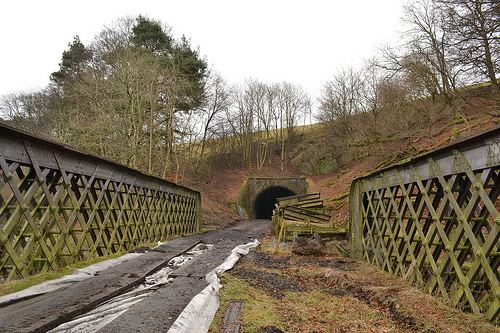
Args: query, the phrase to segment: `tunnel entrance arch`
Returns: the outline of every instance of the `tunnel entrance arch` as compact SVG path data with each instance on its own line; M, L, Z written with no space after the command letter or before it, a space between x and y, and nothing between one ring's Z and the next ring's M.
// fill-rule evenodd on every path
M271 219L275 205L277 201L277 198L295 195L296 193L289 189L285 187L279 186L272 186L261 191L255 198L252 205L252 214L254 218L259 219Z
M307 181L305 177L249 177L243 181L242 187L238 194L234 204L234 210L242 219L257 218L256 214L256 209L254 209L254 205L258 196L260 195L273 194L273 190L270 190L271 193L263 191L273 188L283 188L289 190L285 195L279 194L281 196L307 193L308 185ZM265 202L264 197L260 197L261 203ZM274 200L271 200L273 206L274 208ZM256 207L262 207L259 203ZM268 208L266 212L270 212Z

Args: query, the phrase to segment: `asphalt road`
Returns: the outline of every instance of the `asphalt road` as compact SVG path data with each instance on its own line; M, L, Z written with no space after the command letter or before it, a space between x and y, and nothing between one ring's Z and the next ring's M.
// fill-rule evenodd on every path
M204 276L227 258L234 247L260 237L270 228L270 220L250 220L227 229L208 232L201 234L179 238L166 243L154 250L106 270L94 277L46 294L12 304L0 308L0 332L45 332L53 328L93 309L101 303L127 291L143 282L145 277L165 266L170 259L185 252L200 242L214 245L213 247L176 270L172 273L173 281L163 286L141 301L135 304L117 318L98 331L101 332L166 332L184 308L194 296L207 286Z

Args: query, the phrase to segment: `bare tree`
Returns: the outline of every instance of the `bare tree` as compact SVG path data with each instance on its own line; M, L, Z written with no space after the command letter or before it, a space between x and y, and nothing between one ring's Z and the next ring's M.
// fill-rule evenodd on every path
M376 121L379 114L384 106L381 98L380 89L384 81L388 79L386 74L383 74L381 68L378 63L378 59L372 58L366 64L363 69L363 93L364 101L366 108L373 116Z
M252 149L254 137L254 124L255 118L253 104L252 106L253 100L251 94L247 88L248 84L248 80L245 86L234 86L231 90L231 95L233 103L233 107L227 111L227 120L231 128L232 133L235 137L242 152L242 165L251 166L252 156Z
M282 99L282 106L284 109L285 125L287 132L288 137L294 136L294 129L298 124L299 119L303 113L303 111L307 106L308 96L300 86L285 82L282 85L281 97Z
M488 78L492 85L493 89L500 90L500 86L497 77L500 70L500 2L497 0L437 0L436 2L440 5L445 15L445 27L451 34L453 38L451 46L456 52L459 62L466 71L479 74Z
M365 110L362 93L363 82L361 78L361 74L351 68L342 70L333 77L333 79L324 83L319 101L320 105L320 109L317 118L322 121L327 122L331 122L335 120L339 123L342 128L337 130L342 134L347 136L351 136L353 130L351 122L352 116Z
M216 120L219 115L226 112L230 106L230 98L226 83L222 77L218 74L213 74L209 77L206 90L206 94L204 103L201 109L202 114L203 130L201 141L201 147L199 155L199 163L201 163L206 149L207 140L211 138L214 133L214 127L217 126Z
M429 77L429 69L438 73L439 81L435 82L437 90L449 101L451 97L455 78L452 72L452 66L449 62L449 57L447 53L447 47L450 42L450 34L443 28L443 18L442 11L430 0L418 0L406 3L404 7L404 16L403 20L407 23L409 28L405 32L409 54L405 60L407 64L413 71L413 73L422 73L425 77ZM429 66L422 66L426 62ZM416 59L413 55L417 55Z
M252 143L255 144L256 165L258 170L262 168L266 160L268 153L268 143L270 135L269 131L270 127L270 122L268 110L266 106L266 85L263 83L254 79L246 80L245 89L245 101L246 112L253 115L254 125L253 123L254 133Z
M178 95L188 90L190 86L190 82L184 75L174 68L163 68L163 69L159 78L159 95L163 109L162 123L163 133L162 137L165 143L164 148L164 165L162 177L166 178L170 165L174 148L175 134L176 113L181 111L176 106Z
M0 100L0 115L6 118L7 122L13 126L32 133L45 133L46 135L49 129L50 115L49 102L50 104L50 96L48 91L41 90L43 91L13 93L8 95L3 96Z

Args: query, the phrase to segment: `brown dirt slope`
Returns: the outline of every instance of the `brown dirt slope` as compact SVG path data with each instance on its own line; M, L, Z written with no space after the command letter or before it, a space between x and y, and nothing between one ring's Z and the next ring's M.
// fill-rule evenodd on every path
M381 167L390 165L406 158L429 151L451 142L474 134L496 125L500 122L500 100L489 99L480 97L474 97L462 102L458 113L444 115L430 128L410 133L402 133L394 136L380 137L376 139L352 143L351 150L345 153L350 155L335 171L325 174L308 176L311 191L320 191L327 204L333 208L332 221L340 226L345 226L348 220L348 199L347 195L351 183L353 179ZM288 147L287 164L283 173L279 167L278 156L273 156L275 163L267 163L262 170L258 171L254 168L243 168L222 169L217 172L212 172L211 177L194 177L184 184L201 190L202 200L203 224L219 227L230 225L238 218L233 209L236 200L245 178L251 176L304 176L292 166L293 155L305 151L314 146L323 146L328 145L329 139L322 128L323 124L316 124L307 129L300 128L298 132L301 138Z
M323 197L329 198L330 205L334 207L332 221L340 225L345 225L348 220L348 197L345 196L348 192L353 179L382 167L388 166L406 158L427 152L454 141L458 139L467 137L497 125L500 121L500 106L499 101L480 98L469 99L462 108L460 117L456 117L449 120L436 123L433 127L412 135L392 140L389 138L382 140L365 143L363 154L360 158L352 160L350 164L331 174L311 176L312 190L321 192Z

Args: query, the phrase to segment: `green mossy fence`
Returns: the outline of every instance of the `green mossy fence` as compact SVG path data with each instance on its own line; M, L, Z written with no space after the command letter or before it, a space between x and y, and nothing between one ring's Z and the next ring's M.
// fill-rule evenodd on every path
M500 126L491 130L396 165L357 179L351 184L350 203L351 218L350 236L354 256L367 261L388 272L404 276L427 292L440 295L458 308L480 314L495 323L499 322L500 295L499 274L500 199Z
M56 269L78 261L129 250L139 245L165 240L171 237L199 231L200 215L200 196L199 192L142 173L119 164L77 151L69 147L26 134L4 125L0 125L0 282Z

